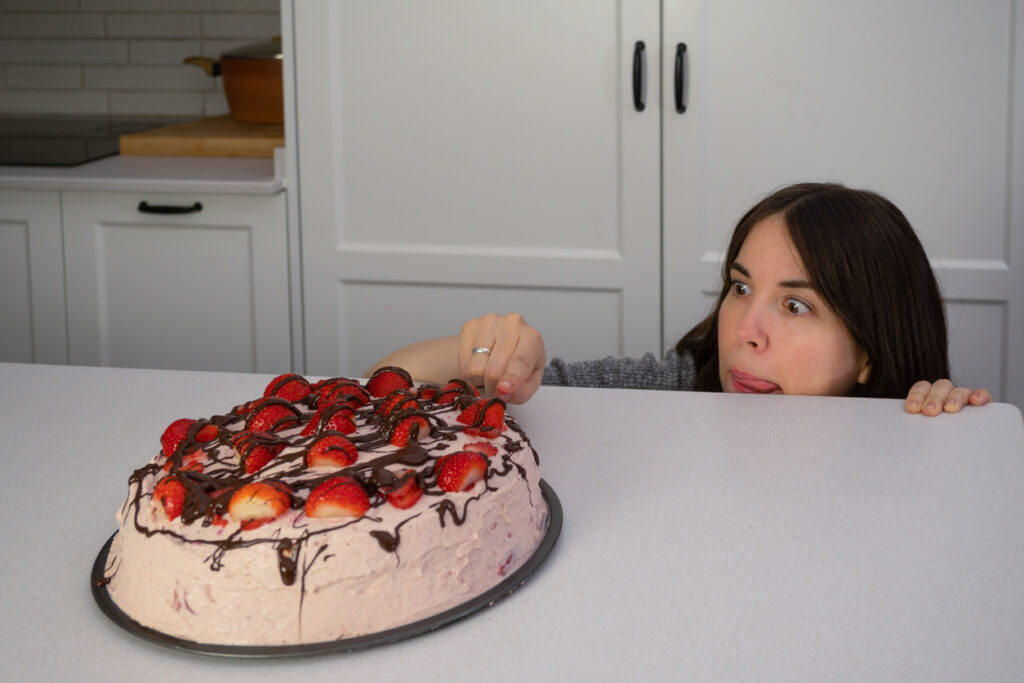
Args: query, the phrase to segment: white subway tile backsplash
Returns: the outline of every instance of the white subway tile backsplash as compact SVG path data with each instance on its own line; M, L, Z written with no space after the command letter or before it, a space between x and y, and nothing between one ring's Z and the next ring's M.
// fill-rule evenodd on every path
M197 14L149 14L133 13L131 14L113 14L107 15L107 34L112 37L135 38L200 38L201 22L201 16Z
M198 116L220 115L228 111L220 80L210 78L197 67L182 65L184 57L202 55L216 58L226 51L248 43L267 40L281 33L279 0L57 0L0 0L0 113L35 114L90 114Z
M130 64L151 65L162 64L166 65L181 64L186 57L201 55L201 42L197 40L134 40L129 42L129 60Z
M114 91L115 90L134 90L138 91L151 90L202 90L211 89L211 78L198 68L187 65L179 66L88 66L84 68L84 86L89 89Z
M0 37L42 38L67 37L105 37L104 18L103 14L70 14L12 13L3 16L0 22Z
M0 64L115 64L127 62L127 42L119 40L65 40L43 39L0 39Z
M66 90L40 91L7 89L0 98L0 112L8 114L35 114L39 113L58 114L108 114L107 94L103 92L78 90Z
M257 40L267 40L272 37L280 34L280 20L278 15L265 15L217 14L206 14L202 16L203 38L228 38L247 37Z
M137 115L194 118L211 115L203 110L203 97L201 93L185 92L112 92L110 96L110 113L116 115Z
M10 65L6 67L6 76L5 85L10 88L29 89L47 89L80 88L82 84L82 68L78 66L47 66L25 65Z

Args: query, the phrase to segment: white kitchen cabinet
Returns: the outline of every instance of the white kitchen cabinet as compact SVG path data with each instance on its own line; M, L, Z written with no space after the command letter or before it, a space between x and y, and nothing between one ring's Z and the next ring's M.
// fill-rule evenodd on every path
M660 346L659 177L658 1L571 0L487 3L463 0L424 3L335 1L285 3L283 21L294 26L294 79L289 86L296 103L297 143L288 150L297 161L297 192L302 234L307 372L314 374L359 374L387 351L418 339L456 333L464 319L487 312L517 310L545 333L550 354L582 359L611 354L638 354ZM647 77L644 112L633 107L631 78L636 41L644 41Z
M810 0L777 0L768 4L737 0L674 0L664 3L664 70L670 75L676 44L688 45L687 110L679 115L667 101L663 109L664 179L664 341L668 346L704 315L717 292L722 255L735 222L761 196L782 185L800 181L834 181L878 191L897 203L917 230L939 276L947 304L954 378L967 385L989 387L997 397L1024 406L1024 361L1010 350L1024 346L1024 220L1018 204L1024 160L1019 151L1020 130L1024 130L1021 84L1020 14L1009 0L964 3L957 0L866 0L854 3L823 3ZM1018 152L1012 155L1011 132L1018 137Z
M411 340L456 332L463 319L487 311L518 310L544 332L550 354L572 359L663 351L706 313L727 237L742 212L767 192L790 182L833 180L879 191L901 206L920 233L942 282L949 314L953 378L1024 406L1024 359L1010 350L1024 345L1024 134L1024 50L1015 45L1024 19L1011 0L978 2L909 0L827 3L799 0L758 3L747 0L578 1L495 3L448 0L420 8L396 1L314 0L283 3L287 52L295 57L287 86L294 102L297 143L290 150L301 217L307 370L316 374L359 373L380 355ZM647 46L646 108L637 112L632 99L633 49L638 40ZM675 59L684 44L685 113L675 111Z
M0 361L52 363L68 363L65 305L60 199L58 191L2 190L0 194L0 318Z
M282 373L291 369L288 264L284 193L265 195L231 195L87 192L63 192L62 197L70 362L76 364L133 367Z

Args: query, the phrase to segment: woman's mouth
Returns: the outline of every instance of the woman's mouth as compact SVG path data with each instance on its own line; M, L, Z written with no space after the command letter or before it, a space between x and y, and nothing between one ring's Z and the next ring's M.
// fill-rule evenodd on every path
M782 388L773 382L753 376L737 370L730 370L731 382L734 389L737 393L755 393L759 394L780 393Z

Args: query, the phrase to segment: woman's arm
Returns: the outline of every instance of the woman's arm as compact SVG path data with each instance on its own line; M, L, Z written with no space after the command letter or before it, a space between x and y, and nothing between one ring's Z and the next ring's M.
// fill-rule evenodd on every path
M941 379L933 383L923 380L914 384L908 394L905 404L905 408L908 413L919 413L929 416L938 415L942 412L955 413L966 405L980 406L990 402L994 399L988 390L982 389L973 389L965 387L956 387L949 379Z
M523 403L535 393L540 384L546 360L546 354L541 334L524 320L521 315L513 313L505 315L489 314L466 322L458 336L446 337L414 343L384 357L366 372L367 377L380 367L391 365L402 367L408 371L415 380L440 384L455 378L463 379L483 389L485 395L498 397L513 403ZM485 353L472 353L475 348L490 349Z

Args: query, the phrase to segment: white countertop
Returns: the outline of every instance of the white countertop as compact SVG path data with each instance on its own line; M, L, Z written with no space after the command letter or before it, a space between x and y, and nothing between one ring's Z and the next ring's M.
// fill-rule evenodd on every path
M1024 429L1019 409L1004 403L933 419L904 414L899 401L543 388L527 405L512 408L540 454L543 475L562 501L564 524L557 547L524 586L493 606L426 636L359 652L302 659L258 660L222 659L167 650L134 637L108 621L92 601L88 577L96 553L115 529L114 514L126 494L128 475L158 448L158 435L173 418L213 414L262 393L267 375L157 371L0 364L0 417L5 475L1 508L5 598L0 603L0 666L6 680L281 680L572 680L1020 680L1024 656Z
M158 156L128 156L116 155L74 167L0 166L0 190L122 191L173 192L232 194L273 194L285 189L283 148L277 148L274 158L237 158Z

